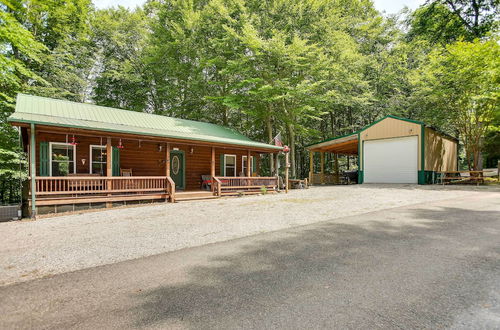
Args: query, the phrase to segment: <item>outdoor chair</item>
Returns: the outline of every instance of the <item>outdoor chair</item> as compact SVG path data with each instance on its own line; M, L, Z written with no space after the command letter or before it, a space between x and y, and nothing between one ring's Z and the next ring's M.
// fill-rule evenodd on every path
M201 189L204 190L211 191L212 179L211 175L201 175Z
M131 168L129 169L120 169L120 174L121 176L125 176L127 177L132 176L132 170Z

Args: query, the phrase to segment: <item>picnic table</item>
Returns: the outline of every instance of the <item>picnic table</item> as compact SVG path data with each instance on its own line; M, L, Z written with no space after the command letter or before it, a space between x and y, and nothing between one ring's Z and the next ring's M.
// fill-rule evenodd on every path
M462 171L448 171L438 172L440 175L440 180L443 185L447 184L456 183L475 183L478 185L484 183L484 173L488 171L478 170L477 171L471 170L466 170Z

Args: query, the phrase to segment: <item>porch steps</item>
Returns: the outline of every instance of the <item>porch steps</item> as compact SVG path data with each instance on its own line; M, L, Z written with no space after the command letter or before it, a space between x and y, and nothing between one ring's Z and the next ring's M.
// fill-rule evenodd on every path
M184 192L176 192L175 196L175 200L180 202L183 201L199 200L206 199L212 199L219 198L218 196L214 196L212 192L210 191L188 191Z

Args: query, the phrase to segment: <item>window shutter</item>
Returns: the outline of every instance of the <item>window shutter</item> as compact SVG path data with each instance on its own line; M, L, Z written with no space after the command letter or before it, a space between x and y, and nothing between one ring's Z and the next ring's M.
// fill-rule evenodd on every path
M39 147L40 145L40 156L39 175L42 176L49 176L49 143L47 142L40 142ZM30 161L34 161L36 160L32 160Z
M220 154L220 176L225 176L225 156L224 154Z
M120 150L116 147L112 147L112 176L120 176Z
M255 156L254 155L251 159L252 171L252 175L257 172L256 162L257 160Z

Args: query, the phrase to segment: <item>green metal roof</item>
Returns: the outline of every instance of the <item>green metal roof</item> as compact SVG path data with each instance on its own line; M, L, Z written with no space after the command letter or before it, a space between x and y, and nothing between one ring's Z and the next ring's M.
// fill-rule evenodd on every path
M282 150L280 147L254 141L232 129L213 124L145 113L100 106L89 104L22 94L18 94L15 111L8 119L9 122L31 123L54 126L88 129L110 132L135 134L170 138L200 141L242 146L265 149Z

